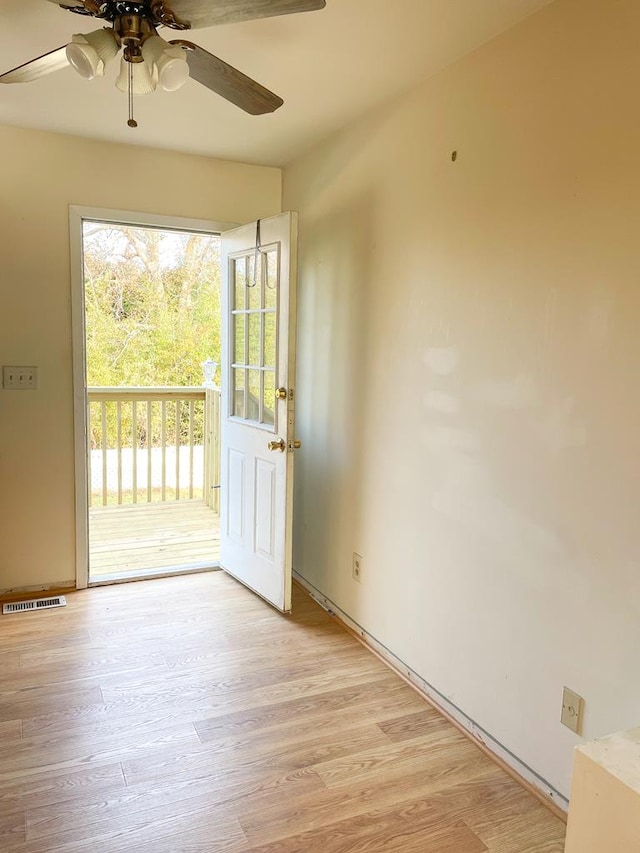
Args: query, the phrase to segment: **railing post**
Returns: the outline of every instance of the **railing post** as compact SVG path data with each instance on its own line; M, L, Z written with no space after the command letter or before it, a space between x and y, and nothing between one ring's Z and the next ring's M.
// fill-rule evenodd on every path
M192 398L189 402L189 496L192 500L194 496L194 419L195 403Z
M146 427L147 439L147 503L152 503L152 434L153 430L152 417L152 404L151 400L147 400L147 423Z
M90 508L93 504L92 477L92 445L91 447L92 425L91 402L87 396L87 429L86 442L87 464L87 473L88 481L87 485L88 497L88 504Z
M117 498L118 506L122 504L123 491L122 486L122 405L121 401L117 401L116 406L116 421L117 443Z
M107 485L107 477L108 473L107 466L107 431L106 408L106 402L102 400L101 407L101 428L102 432L101 436L102 458L102 498L103 506L107 506L107 498L108 494Z
M135 505L137 502L137 401L133 399L132 404L132 500Z
M216 386L205 387L205 412L204 463L204 499L208 506L215 511L219 511L220 452L219 443L220 391Z
M221 434L221 393L219 389L215 389L213 393L212 418L211 417L213 431L211 452L212 460L212 475L214 488L212 490L213 501L211 507L215 512L220 513L220 480L221 458L220 438Z
M180 501L180 449L181 433L180 426L181 405L179 400L176 400L175 405L175 440L176 450L175 473L176 480L175 491L175 499Z
M163 502L166 501L166 400L162 400L161 403L161 498Z
M203 498L208 507L212 507L211 452L211 436L210 432L211 416L210 410L211 388L205 386L205 397L203 413Z

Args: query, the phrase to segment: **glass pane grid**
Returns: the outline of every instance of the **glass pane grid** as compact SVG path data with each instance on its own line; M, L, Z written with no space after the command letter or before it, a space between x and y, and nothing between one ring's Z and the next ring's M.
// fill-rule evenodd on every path
M233 343L232 386L234 390L232 405L232 415L260 425L275 427L275 376L277 343L276 333L277 292L279 276L279 255L277 247L270 247L235 259L233 269L234 278L232 315Z

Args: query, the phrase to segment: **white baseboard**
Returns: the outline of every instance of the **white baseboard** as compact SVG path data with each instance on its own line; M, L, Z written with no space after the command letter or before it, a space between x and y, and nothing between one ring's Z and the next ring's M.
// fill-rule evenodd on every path
M534 790L547 804L558 809L566 815L570 802L559 792L531 768L493 737L392 652L369 633L331 600L294 570L294 577L318 604L343 623L385 662L405 679L434 706L496 759L501 764L510 770L527 787Z

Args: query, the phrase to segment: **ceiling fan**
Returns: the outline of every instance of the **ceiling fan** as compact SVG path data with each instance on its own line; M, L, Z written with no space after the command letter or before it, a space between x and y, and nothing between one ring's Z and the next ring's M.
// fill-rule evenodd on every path
M244 74L197 45L182 38L166 41L157 34L157 27L164 27L178 31L323 9L327 0L137 0L49 0L64 10L104 21L108 26L89 33L73 35L70 43L0 75L0 83L30 82L70 65L86 80L104 75L105 66L122 50L121 67L115 85L129 96L129 127L138 127L133 115L133 96L154 91L158 86L167 92L179 89L190 77L250 114L257 115L273 112L284 104L281 98Z

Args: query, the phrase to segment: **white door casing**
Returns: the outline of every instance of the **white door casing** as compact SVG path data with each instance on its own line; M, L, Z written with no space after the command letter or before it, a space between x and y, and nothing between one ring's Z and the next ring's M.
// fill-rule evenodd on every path
M83 224L85 220L137 227L154 227L169 230L188 231L219 235L233 227L235 223L194 219L153 214L70 205L69 212L71 270L71 290L73 359L75 475L76 557L76 589L85 589L89 584L88 465L87 450L87 387L86 376L84 278L83 247Z
M295 439L295 354L297 213L285 213L223 234L222 263L223 272L221 478L221 567L283 612L291 611L293 475Z

